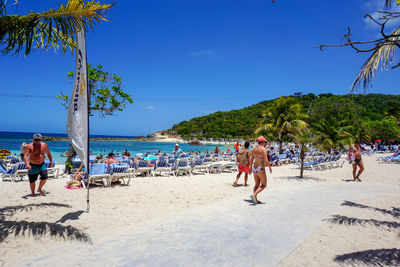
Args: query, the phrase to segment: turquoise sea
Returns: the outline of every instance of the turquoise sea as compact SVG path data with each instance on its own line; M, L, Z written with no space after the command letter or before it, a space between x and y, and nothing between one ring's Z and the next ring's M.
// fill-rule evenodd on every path
M94 154L102 153L104 155L108 153L112 150L115 153L119 152L120 154L127 149L132 156L137 153L148 153L153 154L158 152L159 150L164 153L170 153L174 148L174 143L147 142L143 141L90 141L90 150ZM9 150L14 154L19 156L20 152L20 147L23 142L29 143L32 142L32 137L34 133L22 132L0 132L0 149L5 149ZM66 158L61 156L65 151L69 149L69 141L46 141L49 147L53 157L57 162L57 164L63 164ZM203 146L184 144L180 144L181 149L185 152L196 151L204 152L206 150L210 151L215 149L215 145L201 145ZM102 138L100 137L108 138L113 137L130 138L135 136L115 136L95 135L91 135L91 137ZM44 136L66 136L66 134L48 133L40 133ZM222 148L221 151L224 152L227 148Z

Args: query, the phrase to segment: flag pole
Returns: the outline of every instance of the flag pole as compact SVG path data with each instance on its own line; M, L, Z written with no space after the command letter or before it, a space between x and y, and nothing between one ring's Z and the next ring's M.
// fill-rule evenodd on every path
M90 154L89 150L90 146L90 130L89 125L90 125L89 121L90 117L90 99L91 95L89 93L88 78L87 59L87 55L86 51L85 51L86 71L86 82L87 106L87 154L87 175L88 179L87 190L87 213L89 213L90 209L89 191L90 183ZM86 50L86 43L85 45L85 50ZM85 31L84 34L85 36Z

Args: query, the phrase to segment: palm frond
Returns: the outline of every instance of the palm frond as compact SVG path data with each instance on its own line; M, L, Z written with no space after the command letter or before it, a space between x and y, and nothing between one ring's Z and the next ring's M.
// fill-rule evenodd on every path
M70 0L65 6L61 5L57 10L51 8L49 11L40 13L33 12L23 17L28 20L34 19L37 20L42 20L43 22L51 25L54 24L54 28L58 31L64 32L66 34L72 34L76 32L84 29L86 31L96 25L96 23L100 22L101 20L108 21L104 16L105 12L111 9L115 4L101 4L98 2L93 1L89 2L84 2L81 0Z
M75 46L74 38L74 34L82 29L86 31L94 26L102 20L108 21L103 15L107 11L115 4L101 4L97 2L84 2L80 0L69 0L66 6L62 5L58 10L51 9L48 11L40 13L31 12L27 15L23 16L13 15L0 16L0 46L4 46L0 51L3 55L11 53L18 54L25 48L25 55L29 54L33 46L36 48L42 47L45 51L50 48L58 49L61 45L61 50L64 54L68 47L72 50Z
M389 66L395 63L396 57L396 53L400 39L400 26L387 39L381 43L377 45L377 47L371 55L363 65L360 72L356 78L352 85L352 90L357 89L362 83L364 90L370 86L372 81L379 66L381 64L381 70L387 70Z
M5 6L6 2L5 4L6 1L4 0L0 0L0 16L2 16L6 14L7 14L6 9L6 4Z

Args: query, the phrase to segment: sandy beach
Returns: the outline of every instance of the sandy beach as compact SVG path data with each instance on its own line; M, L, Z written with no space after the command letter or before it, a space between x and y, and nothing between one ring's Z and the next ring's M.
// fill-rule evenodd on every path
M327 266L373 264L400 265L400 164L379 164L374 156L364 156L365 168L361 183L351 182L351 166L346 163L340 168L323 171L306 171L303 179L298 179L299 171L292 165L273 167L273 171L268 180L268 188L258 196L264 204L252 205L248 199L253 187L231 186L236 174L230 173L172 177L139 177L134 179L130 186L116 185L109 188L95 186L90 189L90 213L86 213L86 190L68 190L64 188L66 179L49 179L45 189L51 193L44 197L29 197L28 182L0 182L0 266L32 265L87 266L106 265L181 266L189 265L226 266ZM254 185L253 177L249 176L250 184ZM244 183L241 177L239 184Z

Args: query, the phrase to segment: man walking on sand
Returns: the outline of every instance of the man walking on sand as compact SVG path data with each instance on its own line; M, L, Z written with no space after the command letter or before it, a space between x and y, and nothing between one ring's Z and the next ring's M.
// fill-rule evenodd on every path
M364 167L362 159L361 154L362 149L360 143L357 141L355 141L355 145L351 147L350 146L349 157L351 162L353 166L353 177L354 181L362 182L361 181L361 179L359 178L361 174L364 170ZM359 167L359 170L357 174L357 171L357 167ZM354 161L353 163L353 159L354 157Z
M40 174L40 181L39 186L37 191L41 196L45 196L46 192L42 189L48 178L47 172L47 168L45 162L45 152L50 162L49 167L52 167L52 156L50 152L47 144L41 141L42 137L40 133L36 133L33 137L33 142L27 145L24 156L24 160L28 171L31 193L31 197L35 196L35 182Z

